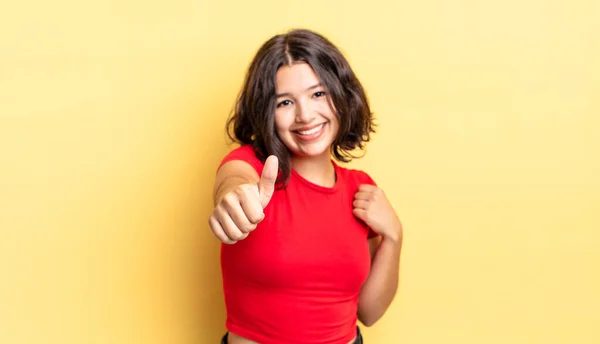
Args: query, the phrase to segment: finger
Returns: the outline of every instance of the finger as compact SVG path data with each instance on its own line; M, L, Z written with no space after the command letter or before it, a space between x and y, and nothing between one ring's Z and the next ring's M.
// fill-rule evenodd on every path
M242 231L238 228L227 212L223 207L219 206L216 209L217 219L222 227L224 232L230 239L235 241L243 239L243 235Z
M353 206L356 210L356 208L361 209L367 210L369 206L370 202L363 200L356 200L353 202Z
M360 192L364 191L365 192L372 192L378 189L378 187L374 185L368 184L361 184L359 187L358 191Z
M226 209L229 216L233 221L237 228L243 233L248 233L255 229L256 225L252 223L247 217L242 207L241 202L241 197L238 202L232 203L226 203L223 205ZM259 203L256 200L255 203Z
M358 200L370 200L374 197L373 196L372 192L360 191L355 194L355 199Z
M256 187L254 190L250 189L245 189L243 193L240 196L240 203L242 210L250 224L254 225L257 224L263 220L264 216L263 208L260 202L259 196L257 197L258 193Z
M213 233L222 243L227 244L232 244L236 242L235 240L231 240L225 233L222 227L218 221L214 216L210 216L212 217L209 217L209 225Z
M232 218L238 229L245 233L252 231L255 227L255 225L249 221L241 205L242 198L246 197L245 195L253 192L250 187L243 187L237 189L233 192L227 193L223 198L219 207L222 207L228 215ZM254 197L254 203L258 203L257 191L255 191ZM262 213L262 207L258 206L260 208Z
M354 208L353 210L353 214L358 218L366 222L367 216L367 211L363 209L358 208Z
M276 156L272 155L267 158L264 166L259 183L258 183L260 202L263 208L265 208L269 202L273 194L275 189L275 185L278 171L278 159Z

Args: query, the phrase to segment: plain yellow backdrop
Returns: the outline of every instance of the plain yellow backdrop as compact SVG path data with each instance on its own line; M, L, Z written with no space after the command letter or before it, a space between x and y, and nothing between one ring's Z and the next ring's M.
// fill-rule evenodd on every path
M211 210L211 190L217 163L228 150L223 128L251 57L265 39L294 27L310 28L325 34L343 50L366 88L379 128L364 157L350 166L365 169L386 192L406 226L399 294L382 321L364 331L367 344L478 343L600 343L600 34L600 5L596 0L418 1L263 1L231 2L178 0L146 1L30 1L3 3L0 7L0 342L7 344L59 343L64 344L176 343L191 344L217 343L224 330L224 308L221 289L218 246L206 223Z

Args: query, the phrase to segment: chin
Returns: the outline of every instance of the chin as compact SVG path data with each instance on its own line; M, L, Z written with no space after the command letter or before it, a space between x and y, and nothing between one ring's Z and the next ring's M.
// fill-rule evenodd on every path
M293 154L297 156L306 157L316 157L325 156L323 155L329 156L330 152L330 146L326 146L320 145L312 147L301 146L292 151Z

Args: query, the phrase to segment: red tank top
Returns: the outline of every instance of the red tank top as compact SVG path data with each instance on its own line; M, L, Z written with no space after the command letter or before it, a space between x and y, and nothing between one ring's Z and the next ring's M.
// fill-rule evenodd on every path
M226 327L231 332L262 344L345 344L351 341L356 334L358 295L370 271L370 259L367 239L377 235L353 215L353 198L360 184L375 184L365 172L341 167L332 161L337 177L335 186L330 188L311 183L293 170L287 187L276 191L264 211L266 217L247 238L232 245L222 244L221 263L224 294L227 314ZM231 160L243 160L253 166L258 174L262 172L263 164L256 156L250 144L232 150L222 161L220 165Z

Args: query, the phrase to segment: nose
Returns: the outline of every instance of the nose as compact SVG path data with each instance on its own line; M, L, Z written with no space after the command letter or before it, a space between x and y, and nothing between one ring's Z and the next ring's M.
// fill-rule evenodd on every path
M311 123L312 121L316 116L316 111L308 104L304 102L298 102L298 104L296 107L296 117L295 119L297 123Z

